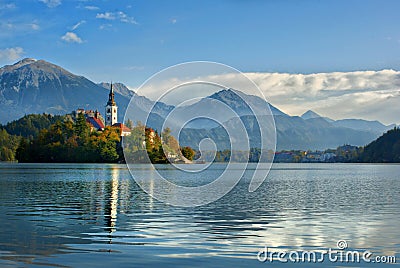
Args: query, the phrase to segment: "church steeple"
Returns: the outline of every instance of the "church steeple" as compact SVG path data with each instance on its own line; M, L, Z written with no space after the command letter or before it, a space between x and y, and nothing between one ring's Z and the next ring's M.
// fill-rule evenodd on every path
M106 126L111 126L118 122L117 113L118 115L117 110L118 108L115 101L114 97L114 93L112 81L111 83L108 101L106 107Z
M114 106L116 105L114 98L114 94L113 85L111 81L111 83L109 97L109 99L107 103L107 105Z

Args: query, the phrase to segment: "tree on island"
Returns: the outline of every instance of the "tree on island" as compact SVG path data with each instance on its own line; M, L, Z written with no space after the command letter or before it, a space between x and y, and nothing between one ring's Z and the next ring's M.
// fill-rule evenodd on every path
M361 155L360 160L363 162L378 163L400 163L400 127L395 127L394 129L390 130L376 140L364 147L364 151Z
M59 121L51 125L49 129L43 129L39 132L38 136L32 139L28 139L22 138L16 153L17 161L24 162L90 162L94 163L99 162L116 162L122 157L118 152L118 148L120 141L119 130L111 127L107 127L102 131L91 131L90 127L83 116L81 114L74 123L68 120L61 122Z
M181 149L182 155L187 159L191 161L192 161L195 154L195 152L191 147L187 146L182 148Z

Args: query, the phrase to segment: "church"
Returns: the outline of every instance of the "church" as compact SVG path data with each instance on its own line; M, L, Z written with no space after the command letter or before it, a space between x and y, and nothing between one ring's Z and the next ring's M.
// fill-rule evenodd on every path
M109 96L107 104L105 109L105 113L106 117L105 124L107 126L112 126L118 122L118 107L116 104L115 100L115 96L112 83L111 83Z
M118 107L115 100L115 95L112 82L110 85L110 90L107 103L105 107L105 119L101 116L100 112L91 110L78 109L72 113L73 118L76 119L78 115L82 113L85 117L87 122L91 127L91 131L104 131L105 127L109 127L118 128L121 136L127 136L131 134L131 130L126 126L122 123L118 123Z

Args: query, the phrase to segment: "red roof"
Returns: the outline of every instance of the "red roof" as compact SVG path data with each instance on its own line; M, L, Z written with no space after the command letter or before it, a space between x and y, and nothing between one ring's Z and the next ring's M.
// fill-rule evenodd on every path
M87 116L86 121L90 124L95 128L99 130L102 129L106 128L105 127L103 123L100 119L93 117L88 117Z
M117 127L121 129L122 132L131 132L131 129L124 125L125 124L120 123L116 123L111 126L116 127Z

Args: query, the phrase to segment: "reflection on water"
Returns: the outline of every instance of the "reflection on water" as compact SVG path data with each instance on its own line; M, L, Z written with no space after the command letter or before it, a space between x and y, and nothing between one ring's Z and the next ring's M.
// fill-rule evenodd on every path
M115 168L116 169L111 169L111 177L110 184L107 185L108 188L107 193L110 193L105 202L105 213L106 225L107 225L106 232L107 230L111 233L112 233L117 230L116 229L115 227L117 219L117 215L118 195L119 189L118 185L119 175L119 169ZM110 242L111 244L111 239Z
M253 193L247 192L250 175L246 174L234 190L220 200L205 206L194 208L184 208L172 207L158 202L143 192L130 177L125 165L83 165L0 164L0 212L2 216L2 227L0 231L0 266L40 265L91 266L103 265L122 266L191 266L224 267L228 265L267 265L258 262L255 255L264 245L281 249L322 250L336 246L336 240L346 239L352 249L367 249L377 254L395 255L399 253L400 187L400 165L375 165L283 164L275 165L268 178L259 190ZM139 164L136 168L148 178L150 192L154 170ZM215 165L202 181L208 181L223 170L223 165ZM175 180L184 184L194 179L176 176ZM173 170L167 167L162 172L175 175Z

